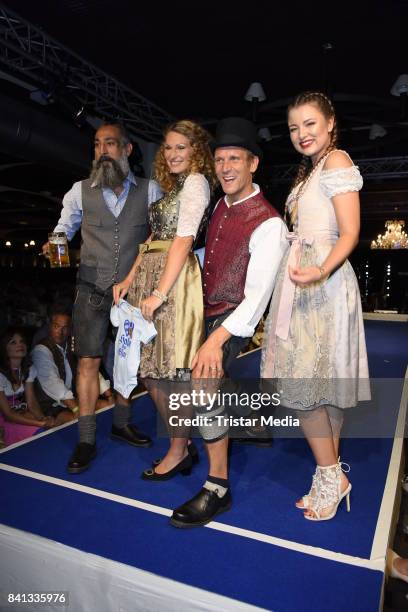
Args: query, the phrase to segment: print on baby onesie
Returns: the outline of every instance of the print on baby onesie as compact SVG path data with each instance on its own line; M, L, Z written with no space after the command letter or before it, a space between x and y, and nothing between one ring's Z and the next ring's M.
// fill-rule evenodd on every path
M115 353L113 375L114 389L127 399L137 384L137 373L139 368L140 358L140 343L146 344L151 341L156 335L156 330L153 323L146 320L142 315L140 309L132 306L124 300L120 300L119 305L113 305L111 309L111 321L114 326L118 328L115 344Z
M125 319L124 324L124 333L120 336L119 340L118 355L122 358L126 358L127 350L130 346L132 341L134 327L134 323L128 319Z

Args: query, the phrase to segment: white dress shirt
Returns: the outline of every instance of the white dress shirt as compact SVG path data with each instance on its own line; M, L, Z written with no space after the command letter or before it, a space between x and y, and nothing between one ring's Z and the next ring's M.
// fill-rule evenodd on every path
M224 321L222 324L233 336L252 337L256 327L264 312L272 294L278 269L282 258L289 246L286 237L288 229L280 217L274 217L268 219L259 225L250 236L249 249L250 258L247 270L244 291L244 299ZM228 195L224 198L227 206L233 206L253 197L259 193L260 189L258 185L253 184L254 190L249 196L231 204L228 203Z
M37 378L44 392L56 402L60 403L62 400L75 399L72 390L72 371L68 360L66 356L66 351L63 347L56 345L62 354L64 359L65 374L65 381L61 379L58 369L51 352L46 346L39 344L33 348L31 355L33 362L37 371Z

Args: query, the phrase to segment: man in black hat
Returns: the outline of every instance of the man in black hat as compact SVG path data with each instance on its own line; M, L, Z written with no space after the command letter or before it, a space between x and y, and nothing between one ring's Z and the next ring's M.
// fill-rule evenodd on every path
M263 196L258 185L251 182L263 153L256 141L256 128L251 122L241 118L227 118L218 123L214 151L216 173L225 195L218 201L209 225L204 260L203 281L207 339L199 350L192 363L193 377L197 379L220 378L228 372L234 359L248 344L271 296L280 261L287 247L285 226L278 213ZM173 512L171 523L177 527L193 527L207 524L218 514L230 509L232 502L228 479L227 455L228 447L228 419L218 418L225 413L222 406L216 405L209 410L206 406L199 409L208 424L199 428L206 445L209 459L209 475L201 491L194 497Z

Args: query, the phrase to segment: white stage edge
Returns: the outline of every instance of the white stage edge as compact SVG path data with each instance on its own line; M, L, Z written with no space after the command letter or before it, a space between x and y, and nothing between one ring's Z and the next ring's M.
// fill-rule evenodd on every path
M58 543L45 538L0 525L1 554L0 559L1 591L10 592L46 592L67 591L69 595L69 606L38 606L30 603L30 611L41 610L60 612L66 609L75 612L133 612L137 611L162 612L178 612L182 611L207 612L231 611L244 612L259 611L264 609L256 607L166 578ZM27 604L10 608L15 612L27 612Z

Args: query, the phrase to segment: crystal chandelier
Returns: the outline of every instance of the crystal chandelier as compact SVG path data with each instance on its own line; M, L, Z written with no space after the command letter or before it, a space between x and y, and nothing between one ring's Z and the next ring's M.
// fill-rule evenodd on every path
M383 235L379 234L376 240L371 241L371 249L408 249L408 235L403 229L406 223L402 220L387 220L385 223L386 231Z

